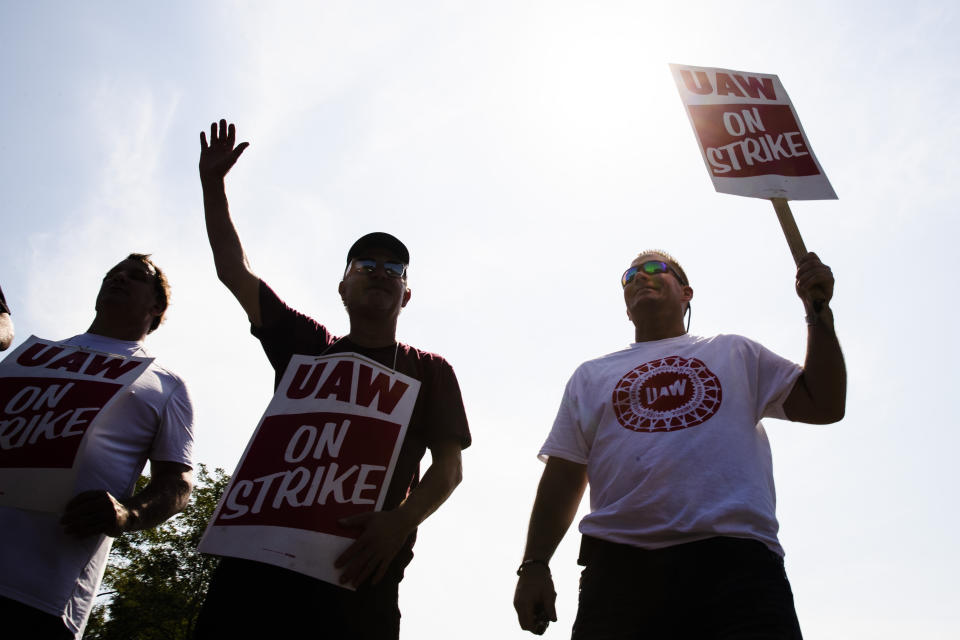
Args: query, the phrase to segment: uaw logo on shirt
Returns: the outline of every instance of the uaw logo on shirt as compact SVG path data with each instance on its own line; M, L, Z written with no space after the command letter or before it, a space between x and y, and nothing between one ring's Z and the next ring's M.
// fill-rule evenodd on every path
M717 413L722 401L722 389L718 378L703 362L695 358L684 358L677 355L646 362L623 376L613 391L612 400L617 419L624 428L642 432L674 431L699 425Z

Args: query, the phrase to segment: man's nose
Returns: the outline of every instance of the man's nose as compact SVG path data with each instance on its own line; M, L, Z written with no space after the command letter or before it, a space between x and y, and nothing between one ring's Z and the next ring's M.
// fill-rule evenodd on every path
M378 263L375 267L371 274L376 276L379 278L388 278L389 276L387 272L387 269L385 264Z

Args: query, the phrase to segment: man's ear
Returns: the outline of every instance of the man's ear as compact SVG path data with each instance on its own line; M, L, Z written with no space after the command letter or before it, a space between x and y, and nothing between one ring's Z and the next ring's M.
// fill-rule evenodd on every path
M340 294L341 300L343 300L344 294L344 281L341 280L341 281L338 286L338 293Z
M688 302L692 299L694 292L691 286L684 286L682 290L684 295L683 300Z
M412 292L410 288L406 288L404 292L401 307L405 307L410 300L411 296L412 296Z
M150 309L150 314L155 317L161 317L165 312L167 308L167 304L158 296L160 295L155 295L155 300L154 304Z

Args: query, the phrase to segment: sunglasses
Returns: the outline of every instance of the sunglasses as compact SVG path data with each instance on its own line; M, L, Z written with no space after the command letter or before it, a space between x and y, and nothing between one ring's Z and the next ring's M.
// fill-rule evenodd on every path
M384 271L388 277L400 279L405 276L407 267L404 263L387 261L382 263ZM371 259L353 259L352 261L354 270L361 273L370 274L374 273L378 265L378 261Z
M638 265L632 266L623 273L621 280L622 287L625 287L634 280L637 274L641 271L648 275L652 275L666 273L672 273L677 279L680 284L685 286L686 284L683 278L668 263L661 261L651 260Z

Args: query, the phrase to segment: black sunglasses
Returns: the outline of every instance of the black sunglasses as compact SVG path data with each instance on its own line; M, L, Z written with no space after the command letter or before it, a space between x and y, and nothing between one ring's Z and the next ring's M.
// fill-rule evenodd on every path
M388 277L395 278L403 278L406 273L407 266L399 262L386 261L382 263L384 271ZM378 265L378 261L373 259L360 259L354 258L352 262L354 270L361 273L371 274L375 272Z

